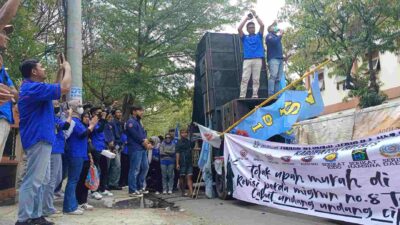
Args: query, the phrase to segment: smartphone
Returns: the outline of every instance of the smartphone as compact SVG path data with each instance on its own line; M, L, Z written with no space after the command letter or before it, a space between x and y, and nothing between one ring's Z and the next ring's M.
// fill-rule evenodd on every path
M64 54L62 53L60 53L58 57L59 57L60 63L63 64L65 60Z

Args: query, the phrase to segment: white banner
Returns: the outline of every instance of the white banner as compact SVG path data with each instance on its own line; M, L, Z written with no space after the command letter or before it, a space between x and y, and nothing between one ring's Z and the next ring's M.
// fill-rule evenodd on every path
M321 145L291 145L275 143L229 134L225 135L224 153L225 165L227 169L227 182L228 188L232 188L234 198L253 203L305 214L362 224L391 224L400 225L400 130L391 132L360 140L345 143Z

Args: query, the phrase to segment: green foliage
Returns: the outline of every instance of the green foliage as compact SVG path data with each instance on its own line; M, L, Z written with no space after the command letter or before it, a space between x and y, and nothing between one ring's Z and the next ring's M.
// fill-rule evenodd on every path
M305 72L310 66L324 60L323 57L330 57L335 59L333 65L333 74L341 76L350 76L354 61L365 56L368 63L368 82L361 84L355 88L361 90L368 89L378 93L377 96L383 96L379 92L379 82L376 76L376 72L373 68L372 62L373 52L378 51L383 52L385 51L398 52L399 47L396 43L400 35L400 23L398 19L398 13L400 10L400 5L397 0L380 0L376 1L368 0L343 1L339 0L306 0L302 1L292 0L287 0L286 5L281 17L292 24L293 28L286 35L285 48L294 52L289 68L293 72L300 74ZM375 101L367 101L375 104Z
M347 101L351 98L357 97L359 100L359 104L357 105L361 108L365 108L382 104L384 102L387 100L388 96L382 92L377 92L369 86L370 80L368 74L368 64L369 63L365 62L358 68L356 75L355 73L353 77L353 81L354 85L358 88L349 91L348 97L345 97L344 100ZM380 83L378 83L378 85L383 85Z

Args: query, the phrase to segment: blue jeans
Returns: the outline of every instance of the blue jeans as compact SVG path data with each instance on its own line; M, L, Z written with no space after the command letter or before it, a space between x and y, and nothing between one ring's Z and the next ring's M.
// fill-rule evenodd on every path
M27 156L27 163L26 172L19 190L19 204L18 221L23 222L29 219L38 218L42 216L43 194L44 186L48 184L50 179L50 160L52 145L48 143L44 142L39 142L34 145L28 149L24 149Z
M43 214L46 215L50 215L55 213L56 209L53 204L54 200L54 191L57 185L61 182L62 178L62 154L51 154L50 165L50 182L46 185L44 186L43 203Z
M67 184L65 190L63 206L63 211L67 213L75 211L78 207L78 203L76 197L76 187L79 180L80 176L83 166L84 159L82 158L75 158L69 157L67 158L68 162L68 179Z
M283 74L283 60L281 59L272 59L268 61L270 75L268 81L268 92L269 96L271 96L280 90L280 80Z
M134 151L129 154L130 166L128 178L129 188L129 193L131 193L135 192L144 188L145 177L146 177L149 167L147 156L147 152L144 150L136 150L138 151Z
M174 178L174 171L175 165L172 161L172 163L168 165L164 164L161 164L162 182L163 190L164 192L173 190Z

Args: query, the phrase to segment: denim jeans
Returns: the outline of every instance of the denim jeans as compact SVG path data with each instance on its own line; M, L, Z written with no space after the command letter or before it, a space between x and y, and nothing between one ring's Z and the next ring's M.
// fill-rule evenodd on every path
M174 171L175 165L176 164L172 163L168 165L164 164L161 164L162 181L163 191L171 191L173 190L174 178Z
M116 153L116 157L115 158L110 160L109 174L108 185L109 186L119 187L119 183L121 171L121 153Z
M19 204L18 221L23 222L29 219L37 218L42 216L43 194L44 186L48 184L50 179L50 160L52 145L48 143L44 142L39 142L34 145L28 149L24 149L27 156L27 161L26 172L19 190Z
M65 190L63 206L63 211L67 213L75 211L78 207L78 203L76 197L76 189L80 176L83 166L84 159L82 158L76 158L68 157L68 179L67 184Z
M148 163L147 156L147 152L144 150L140 150L138 151L134 151L129 154L130 164L129 174L128 177L129 189L129 193L131 193L135 192L144 188L145 182L145 178L147 174L149 166Z
M56 208L55 208L53 203L54 199L54 191L57 185L61 182L62 178L62 154L51 154L50 163L50 182L46 185L44 186L43 203L43 214L46 215L50 215L55 213L56 212Z
M271 96L280 90L280 80L283 74L283 60L281 59L272 59L268 61L270 75L268 81L268 92L269 96Z

